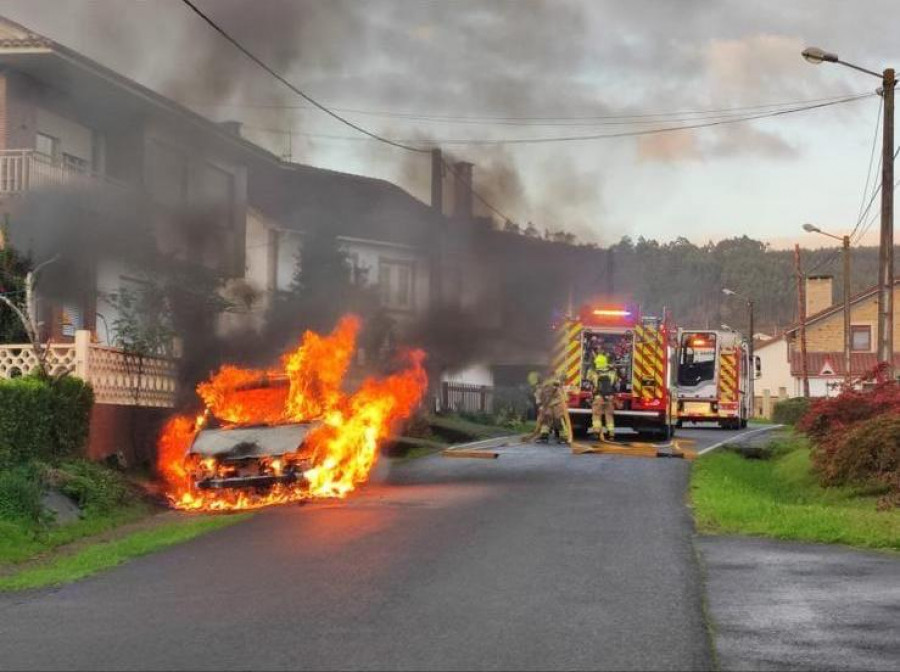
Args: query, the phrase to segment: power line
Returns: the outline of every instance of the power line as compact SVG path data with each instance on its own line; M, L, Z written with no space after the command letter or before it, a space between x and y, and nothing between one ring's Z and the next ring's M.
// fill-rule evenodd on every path
M528 138L490 139L435 139L431 141L436 145L461 145L482 146L512 144L543 144L557 142L585 141L643 136L671 132L711 127L786 115L856 101L876 94L865 94L857 96L848 97L814 105L809 105L766 113L706 121L698 123L613 133L567 136ZM297 135L315 138L342 140L363 140L351 136L305 133L295 133ZM248 126L250 128L266 132L286 134L293 133L290 129L279 129ZM398 143L407 143L412 141L404 139L394 139Z
M456 179L456 184L463 184L473 195L476 199L480 201L483 205L503 219L503 221L511 221L511 218L509 217L493 205L480 194L469 184L463 181L460 175L454 169L442 156L441 161L443 165Z
M847 96L832 96L832 97L716 109L671 111L616 115L571 116L472 116L446 115L430 113L367 110L356 108L336 107L330 108L343 113L443 123L461 123L536 126L567 126L618 125L646 123L658 123L662 120L638 121L661 117L693 117L705 115L722 116L730 116L756 110L780 108L840 100ZM316 109L307 105L270 104L248 103L208 103L185 100L185 104L204 107L249 108L281 110L296 110ZM599 123L617 121L618 124ZM857 94L863 96L869 94Z
M349 120L328 108L293 84L245 47L209 17L190 0L181 1L226 40L251 60L288 88L318 109L353 129L383 143L409 151L426 153L431 150L427 148L418 147L389 139L371 131Z
M650 129L612 133L549 137L543 138L483 139L441 140L438 144L445 145L505 145L528 144L543 144L561 142L586 141L630 137L635 137L718 126L786 115L851 102L875 95L871 93L858 96L848 97L824 103L809 105L778 111L712 121Z
M867 170L866 179L860 204L856 226L850 235L853 236L859 227L863 217L863 211L865 200L865 196L868 191L871 175L872 167L874 160L875 153L882 114L883 99L879 97L879 104L876 117L876 124L873 136L872 146Z

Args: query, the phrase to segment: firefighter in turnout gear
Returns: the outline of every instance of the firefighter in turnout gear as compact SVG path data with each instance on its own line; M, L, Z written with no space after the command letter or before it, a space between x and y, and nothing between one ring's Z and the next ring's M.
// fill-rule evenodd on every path
M558 442L567 443L571 440L571 426L568 414L568 401L563 383L559 378L552 378L541 386L539 392L539 404L540 408L538 422L540 436L538 440L542 442L548 442L551 430L556 430L558 434Z
M601 350L594 358L594 365L590 377L593 387L592 414L592 425L589 433L596 433L599 438L612 440L615 434L614 417L614 396L617 379L617 374L610 357L605 351Z

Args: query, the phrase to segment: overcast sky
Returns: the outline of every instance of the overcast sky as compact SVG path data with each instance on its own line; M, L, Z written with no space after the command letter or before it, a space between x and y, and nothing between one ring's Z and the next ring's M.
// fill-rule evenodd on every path
M818 45L873 70L900 63L897 3L860 1L721 2L712 0L576 2L484 1L197 0L206 13L299 86L328 105L356 111L345 113L352 121L386 135L426 143L436 140L531 138L615 133L658 127L691 116L643 117L639 115L758 106L873 92L879 80L837 65L810 66L799 55L805 45ZM783 245L796 239L817 246L799 227L807 220L842 234L857 222L880 102L875 95L853 103L750 122L658 135L546 144L491 147L446 146L450 153L476 163L476 186L495 206L514 219L608 243L627 235L669 240L682 235L697 243L745 234ZM429 159L370 141L319 111L297 108L304 103L222 41L179 0L0 0L0 13L214 118L244 120L245 135L274 151L309 164L393 180L427 201ZM587 124L571 117L605 117ZM877 220L867 240L876 243Z

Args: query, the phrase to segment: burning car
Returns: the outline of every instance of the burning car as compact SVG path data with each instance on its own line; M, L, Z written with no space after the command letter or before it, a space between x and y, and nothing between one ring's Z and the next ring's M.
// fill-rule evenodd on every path
M206 408L201 416L177 415L168 420L158 442L158 470L166 482L168 498L174 507L193 510L247 509L317 497L344 497L367 479L377 458L379 443L388 436L397 422L409 416L427 387L422 351L406 352L403 369L381 378L365 378L354 391L347 391L344 379L355 350L360 321L347 315L328 336L306 331L298 347L284 354L276 367L260 371L226 364L196 389Z

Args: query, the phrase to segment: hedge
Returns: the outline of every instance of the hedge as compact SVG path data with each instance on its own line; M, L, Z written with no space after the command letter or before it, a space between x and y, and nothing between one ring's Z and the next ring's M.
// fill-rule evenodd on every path
M91 409L94 397L91 387L83 381L71 376L50 380L29 376L10 380L0 380L0 469L37 459L53 462L80 454L87 441Z
M786 425L796 425L806 413L810 404L810 400L802 397L797 397L780 401L775 404L773 409L772 418L773 422Z

